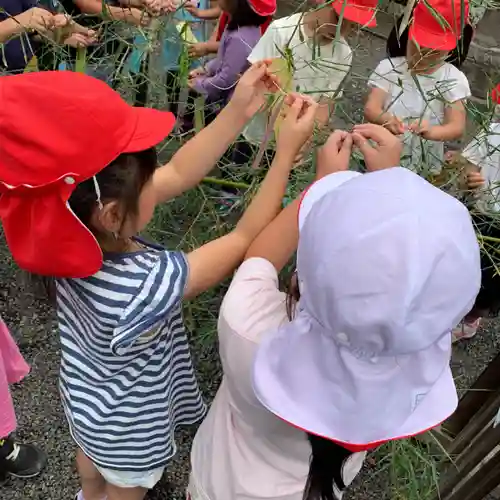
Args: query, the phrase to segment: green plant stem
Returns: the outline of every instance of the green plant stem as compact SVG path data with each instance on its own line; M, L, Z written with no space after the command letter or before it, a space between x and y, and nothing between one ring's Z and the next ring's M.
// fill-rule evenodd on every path
M204 183L214 184L222 186L230 187L240 189L249 189L251 186L245 183L225 180L226 179L222 179L210 177L205 177L203 180Z

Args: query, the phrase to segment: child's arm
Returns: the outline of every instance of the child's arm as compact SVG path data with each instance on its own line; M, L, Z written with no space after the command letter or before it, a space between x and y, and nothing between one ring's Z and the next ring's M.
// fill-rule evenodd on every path
M460 139L464 133L466 125L466 114L464 102L460 100L446 106L444 114L444 124L440 125L430 126L426 120L414 122L409 129L426 139L442 142Z
M103 12L106 12L105 16L115 20L125 21L130 24L141 26L145 26L149 24L150 20L150 16L145 12L134 7L130 8L113 6L111 5L104 5L104 9L102 0L74 0L74 2L83 13L103 17Z
M257 237L252 243L245 256L245 260L255 257L260 257L269 261L278 272L284 267L297 248L299 234L298 227L298 220L299 200L295 200L274 219ZM318 152L316 175L316 180L333 173L348 170L352 146L352 136L346 132L337 130L330 137L326 143Z
M312 132L317 104L302 99L298 97L291 106L282 126L278 140L277 152L270 169L261 185L257 194L233 231L229 234L211 242L188 254L189 276L184 296L189 299L215 285L230 274L239 264L251 243L264 228L274 219L281 208L282 200L296 153Z
M216 60L208 63L206 67L208 77L203 77L193 81L192 88L212 101L215 101L218 97L234 87L240 76L248 66L247 58L251 50L245 40L241 39L239 35L235 32L230 32L224 42L222 58L222 64L216 73L213 72L213 67L216 63Z
M188 1L184 4L184 8L195 17L205 20L211 20L218 19L222 12L221 8L217 5L213 7L206 9L200 9L195 2Z
M366 120L372 123L384 126L386 128L396 135L402 134L404 131L403 123L395 116L392 113L384 111L385 103L388 95L386 91L376 87L371 89L366 103L364 112Z
M252 66L241 78L231 100L212 123L203 129L182 147L172 158L169 163L157 169L153 178L158 203L162 203L179 195L198 184L209 172L213 168L217 161L234 141L249 120L265 103L266 96L273 84L273 80L268 74L267 62L262 62Z
M18 15L10 17L0 22L0 43L4 43L14 36L16 36L26 31L32 30L43 35L48 35L53 26L54 20L54 15L46 9L34 7Z

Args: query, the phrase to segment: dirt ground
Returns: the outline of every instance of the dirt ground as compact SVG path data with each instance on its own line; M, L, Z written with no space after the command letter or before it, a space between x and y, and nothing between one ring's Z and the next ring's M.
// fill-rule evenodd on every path
M22 384L14 387L13 392L18 418L18 440L35 442L49 453L48 467L39 478L28 481L11 480L0 488L0 500L70 500L79 488L73 462L74 446L70 438L60 402L57 385L59 362L59 342L52 310L48 305L34 300L27 294L23 279L12 263L4 244L0 241L0 313L20 342L23 354L32 367L31 373ZM360 121L368 74L384 55L384 41L377 36L363 34L357 39L351 41L356 53L353 75L339 113L341 117L339 124ZM467 388L500 349L500 322L492 321L472 340L454 348L453 368L455 372L457 383L461 389ZM150 495L151 500L183 500L189 468L188 456L192 437L195 429L188 429L177 434L179 450L176 460L170 466L161 483ZM193 342L193 354L206 399L210 400L216 391L220 378L218 357L215 343L210 345ZM387 475L375 474L373 469L367 468L364 474L360 476L346 498L353 500L380 500L387 498L388 484Z

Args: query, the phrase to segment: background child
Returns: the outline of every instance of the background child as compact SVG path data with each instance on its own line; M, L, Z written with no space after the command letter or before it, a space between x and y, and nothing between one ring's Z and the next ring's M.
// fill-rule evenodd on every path
M322 8L318 5L315 9L305 14L300 13L274 20L248 58L251 63L264 59L282 58L285 51L289 53L293 62L293 80L289 87L294 91L307 93L321 104L318 113L318 123L321 127L327 124L332 113L335 99L341 95L340 87L352 64L352 52L345 38L356 24L371 27L377 25L375 19L377 0L335 0ZM234 164L244 164L253 155L253 151L262 144L266 136L270 113L266 112L257 114L243 132L244 142L239 144L233 157ZM337 26L341 10L343 13L343 20L340 32L340 38L336 39ZM315 47L320 56L313 50Z
M79 447L77 463L82 484L79 500L143 500L147 490L155 485L175 452L174 431L178 425L193 423L203 416L205 410L194 374L182 317L182 300L192 298L220 281L236 267L253 239L278 213L296 152L312 132L316 105L299 97L293 101L286 130L275 161L257 195L231 233L189 253L169 251L135 237L149 223L156 205L172 198L200 182L250 118L263 104L267 93L274 88L265 63L259 63L242 76L231 101L210 126L201 131L174 155L167 165L157 168L158 160L154 146L172 130L175 122L173 115L148 108L132 108L103 82L72 72L42 72L1 79L0 135L5 133L0 160L0 213L7 241L16 261L28 271L56 277L58 320L61 339L61 397L72 435ZM12 123L11 117L21 117L38 126L27 127L21 118ZM47 101L52 111L47 114Z
M500 238L500 231L498 215L500 214L500 84L492 91L493 111L492 120L487 129L480 132L466 147L461 154L453 155L452 162L463 169L467 179L468 188L472 193L470 204L471 213L477 230L482 236ZM497 264L491 255L495 253L488 241L484 241L483 245L481 263L482 267L482 280L481 289L472 310L454 331L454 340L466 339L474 336L479 328L482 316L488 316L497 315L500 310L500 298L498 291L500 280L497 271Z
M383 60L376 69L369 79L370 93L365 108L365 116L368 121L386 126L394 134L403 135L404 149L401 164L425 176L440 173L444 157L444 142L459 139L465 131L466 117L464 102L470 95L469 83L466 76L452 64L446 62L449 52L455 48L462 30L461 26L462 14L467 18L468 3L461 0L432 0L428 2L421 0L416 7L409 34L406 56ZM462 4L466 10L462 12ZM443 17L439 20L438 15Z
M239 77L249 66L248 57L261 36L261 27L276 10L276 0L269 0L256 2L252 0L219 0L219 7L229 15L230 19L223 33L218 50L217 56L202 68L191 71L189 84L190 88L205 96L207 104L219 102L223 106L232 93Z
M407 53L409 31L410 27L406 27L403 33L399 34L400 29L404 16L401 16L392 29L387 41L386 48L388 58L405 57ZM459 69L467 58L471 42L474 35L474 27L465 19L465 24L463 28L461 36L455 48L450 51L446 61L452 64Z
M12 400L9 389L9 385L21 381L29 372L29 367L24 360L10 334L6 325L0 317L0 484L10 475L21 478L30 478L40 474L47 461L45 453L34 445L18 443L10 436L16 429L16 418Z

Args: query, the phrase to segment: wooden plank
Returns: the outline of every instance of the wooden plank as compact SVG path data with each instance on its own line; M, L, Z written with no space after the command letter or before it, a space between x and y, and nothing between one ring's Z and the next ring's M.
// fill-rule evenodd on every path
M474 415L460 433L456 436L447 449L448 453L451 455L459 455L481 432L481 431L487 427L498 411L500 407L500 392L491 393L489 399L483 406L478 413Z
M453 436L458 435L461 430L465 427L472 417L476 414L489 398L491 391L500 389L500 354L495 358L482 373L470 389L461 399L455 412L443 425L447 432Z
M455 459L455 463L450 465L447 470L442 476L439 486L439 498L446 498L447 495L450 495L456 485L487 457L490 452L496 448L500 443L500 426L496 428L490 428L477 439L474 439L472 443Z
M470 477L460 487L456 489L447 497L441 497L441 500L482 500L500 485L500 453L496 453L494 457L480 467L478 471Z

